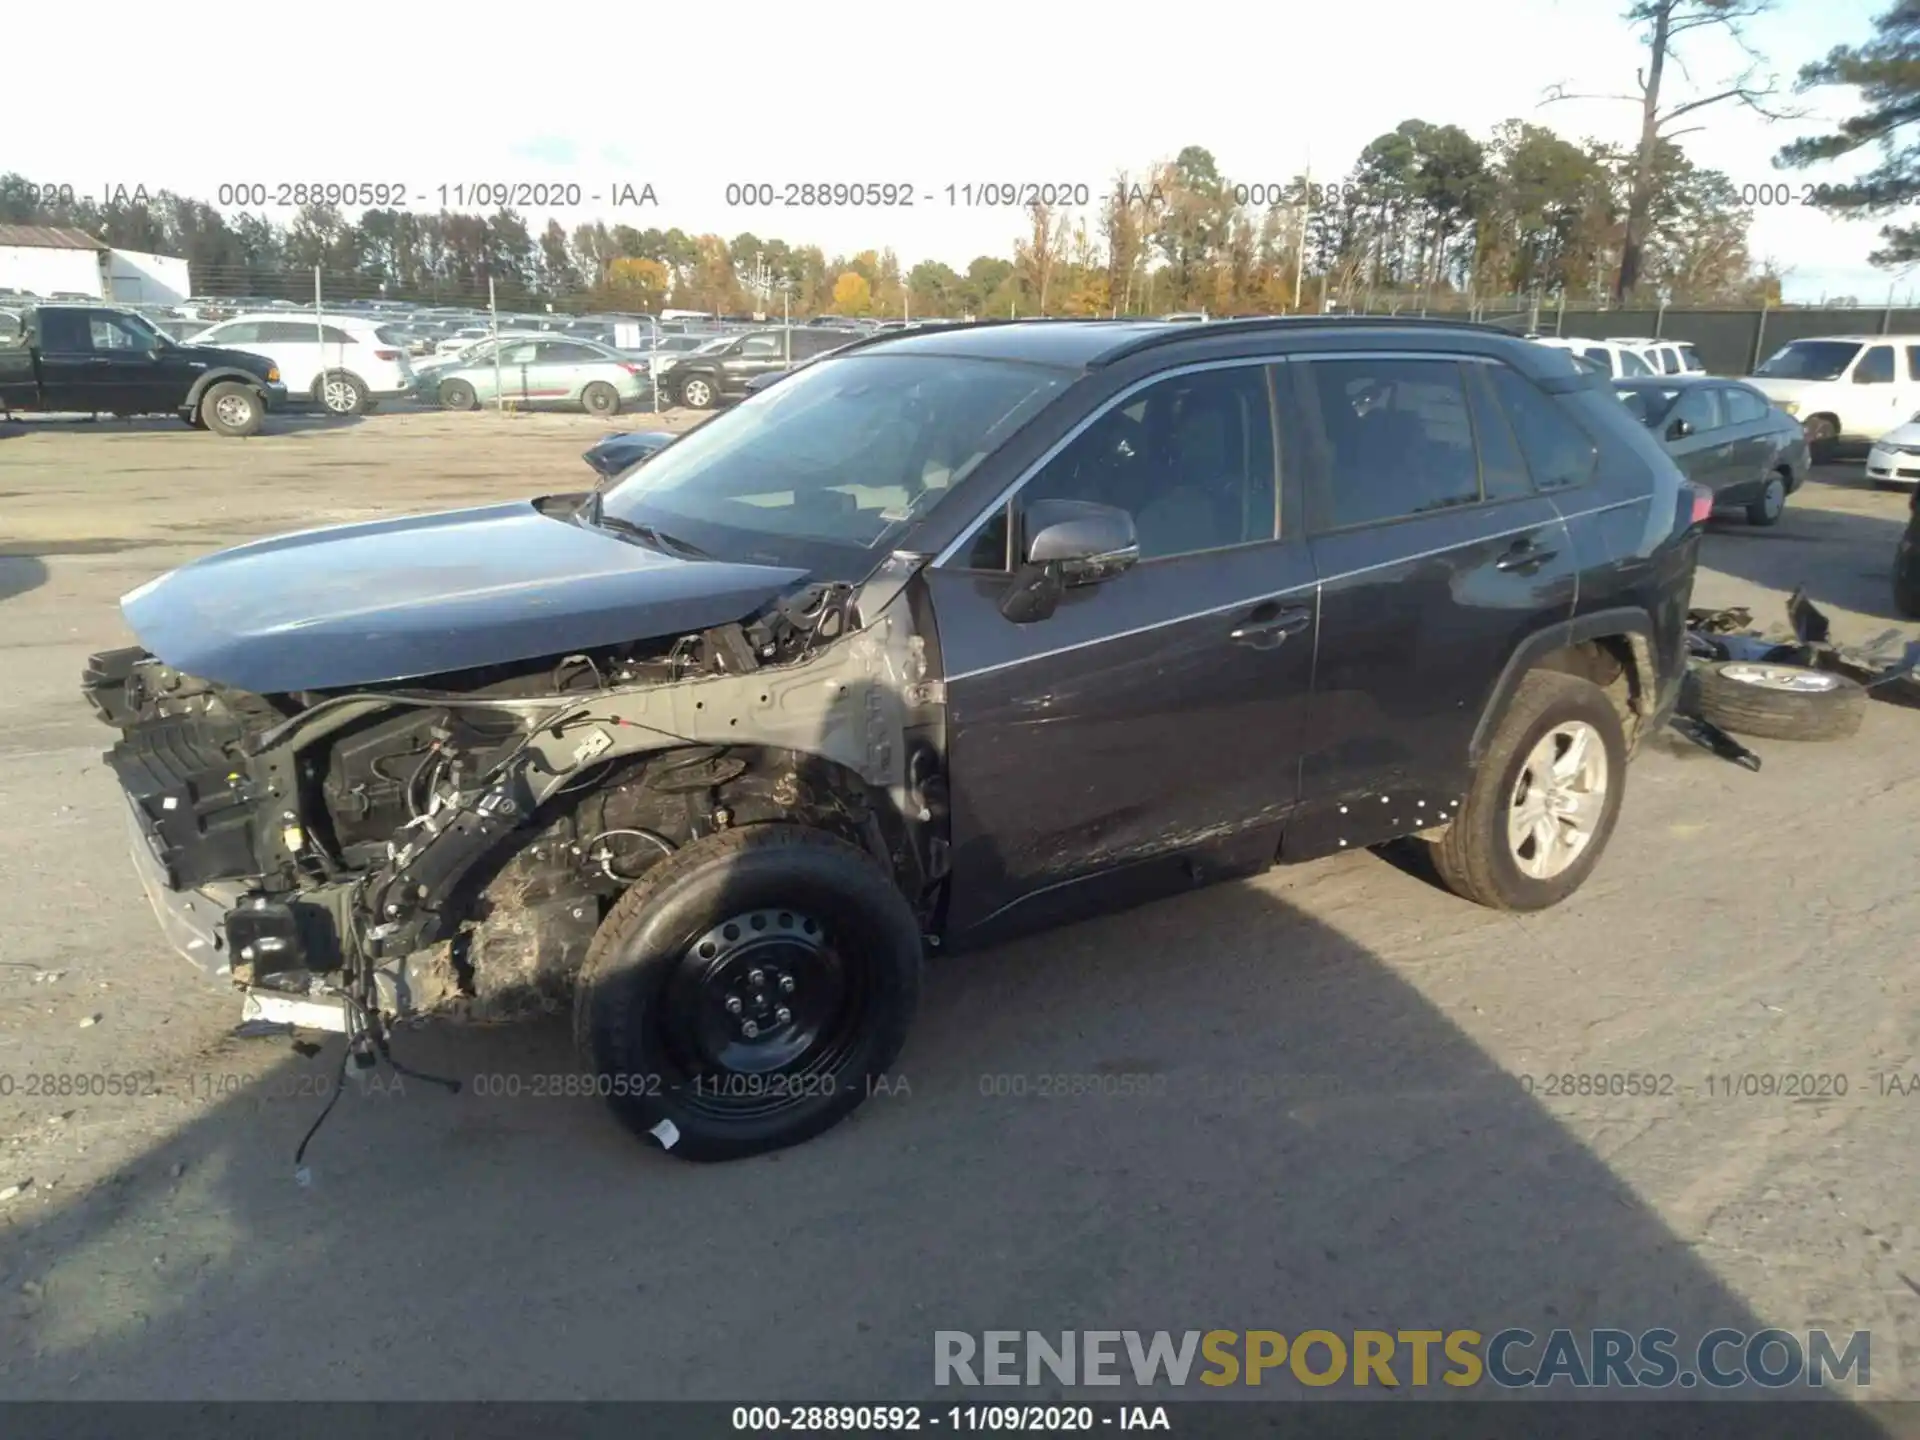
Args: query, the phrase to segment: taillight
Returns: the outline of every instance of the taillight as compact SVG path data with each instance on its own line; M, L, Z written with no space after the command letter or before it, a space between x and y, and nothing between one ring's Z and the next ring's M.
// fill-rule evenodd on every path
M618 362L621 368L630 375L636 376L642 373L640 369L634 364L626 362Z
M389 362L398 360L403 357L401 352L388 349L378 349L373 352L376 359Z
M1689 525L1699 525L1709 521L1714 508L1713 492L1706 487L1689 482L1686 488L1692 492L1691 511Z

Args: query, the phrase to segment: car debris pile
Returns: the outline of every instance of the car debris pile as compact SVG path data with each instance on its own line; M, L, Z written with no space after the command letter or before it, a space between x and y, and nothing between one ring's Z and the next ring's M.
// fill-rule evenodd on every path
M1760 769L1759 756L1732 736L1811 741L1849 738L1859 730L1869 697L1920 708L1920 641L1903 641L1901 631L1892 628L1860 646L1844 646L1833 641L1830 621L1800 587L1787 600L1788 630L1757 631L1749 608L1691 609L1686 620L1690 671L1675 724L1691 740L1753 770Z

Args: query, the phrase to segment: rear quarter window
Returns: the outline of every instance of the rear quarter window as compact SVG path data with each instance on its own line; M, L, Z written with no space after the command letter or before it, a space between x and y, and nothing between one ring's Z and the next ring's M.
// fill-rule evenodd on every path
M1563 411L1559 403L1503 364L1489 366L1489 378L1521 448L1535 487L1543 491L1571 488L1587 483L1597 465L1597 447L1585 430Z

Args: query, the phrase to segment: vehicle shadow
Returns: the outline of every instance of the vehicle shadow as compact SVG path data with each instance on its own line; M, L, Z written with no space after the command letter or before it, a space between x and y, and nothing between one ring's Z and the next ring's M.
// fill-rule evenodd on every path
M1840 607L1872 618L1902 621L1893 603L1892 579L1895 551L1905 527L1904 518L1873 516L1812 506L1796 507L1790 502L1783 518L1775 527L1754 527L1737 520L1714 520L1706 532L1700 558L1701 567L1785 593L1805 584L1812 599L1821 607ZM1756 614L1763 630L1785 616Z
M390 1075L363 1093L354 1082L309 1151L312 1186L296 1187L290 1159L340 1061L339 1041L229 1098L219 1052L164 1083L209 1097L198 1115L107 1185L12 1226L0 1243L6 1289L32 1296L0 1322L16 1356L6 1386L16 1398L957 1399L932 1383L936 1330L1455 1329L1672 1328L1687 1344L1718 1325L1754 1332L1763 1324L1656 1213L1415 988L1380 959L1255 882L1220 887L929 967L919 1021L891 1084L835 1131L791 1151L725 1166L684 1165L624 1133L596 1100L535 1094L574 1070L565 1026L406 1032L395 1047L407 1065L470 1082L458 1096ZM1862 1411L1834 1405L1811 1432L1839 1440L1883 1434ZM1204 1396L1329 1398L1269 1375L1265 1387ZM1403 1398L1458 1395L1430 1382L1400 1385ZM1074 1395L1108 1401L1137 1394L1130 1385ZM1034 1400L1039 1393L996 1390L963 1397Z
M58 414L15 419L11 424L0 423L0 438L9 434L58 433L80 430L105 434L196 433L176 416L141 416L121 418L106 415ZM335 416L316 411L278 411L265 416L259 438L357 426L371 416ZM219 438L207 432L198 432L210 440Z
M27 593L46 583L49 572L43 560L36 554L9 554L0 549L0 602Z

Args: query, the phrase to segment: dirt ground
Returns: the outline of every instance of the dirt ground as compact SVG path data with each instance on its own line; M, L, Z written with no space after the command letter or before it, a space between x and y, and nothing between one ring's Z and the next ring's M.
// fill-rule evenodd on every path
M455 1097L418 1082L347 1092L310 1151L311 1187L295 1186L291 1155L329 1091L335 1059L228 1037L238 1006L165 949L125 858L122 806L76 683L88 653L126 640L115 602L127 589L209 548L287 528L586 486L580 451L609 426L582 418L395 413L344 424L277 419L263 438L226 442L170 422L0 426L0 1194L0 1300L0 1397L898 1399L930 1392L935 1330L1596 1327L1872 1330L1872 1396L1920 1398L1920 886L1920 713L1875 704L1857 740L1808 747L1763 741L1760 774L1661 740L1636 765L1613 848L1589 886L1558 911L1519 919L1475 909L1372 853L1343 856L933 967L897 1093L876 1098L830 1136L778 1156L719 1168L682 1165L633 1143L592 1100L533 1097L534 1077L572 1069L563 1026L406 1034L399 1053L417 1068L481 1082ZM1866 489L1857 464L1824 468L1772 532L1726 523L1708 539L1696 603L1747 603L1768 623L1801 579L1853 641L1894 626L1887 574L1906 501ZM1562 1097L1550 1075L1671 1075L1656 1097ZM1156 1076L1145 1095L1038 1098L1042 1076ZM1749 1076L1825 1076L1813 1101L1743 1093Z

